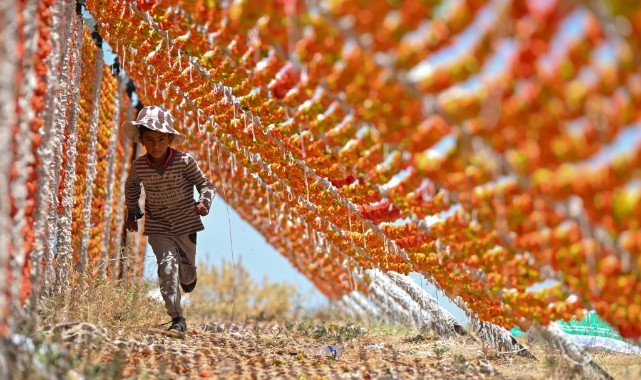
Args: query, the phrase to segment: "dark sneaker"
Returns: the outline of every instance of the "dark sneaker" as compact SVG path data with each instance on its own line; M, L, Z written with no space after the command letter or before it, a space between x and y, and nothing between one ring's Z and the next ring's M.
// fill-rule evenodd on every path
M182 283L180 284L183 290L183 292L188 293L189 293L194 290L195 287L197 282L197 279L196 279L190 284L184 284Z
M168 330L168 332L174 333L178 333L180 335L186 333L187 329L186 320L181 317L177 317L172 319L172 321L171 325Z

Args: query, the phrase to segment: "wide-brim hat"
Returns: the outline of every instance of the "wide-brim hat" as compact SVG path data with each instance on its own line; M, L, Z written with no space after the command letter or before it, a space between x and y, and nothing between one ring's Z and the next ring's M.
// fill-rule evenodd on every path
M185 140L186 136L174 130L174 119L170 112L163 108L158 106L146 106L138 114L136 121L127 121L122 124L122 133L131 140L137 143L141 143L140 138L140 131L139 127L143 126L151 130L174 135L172 144L180 144Z

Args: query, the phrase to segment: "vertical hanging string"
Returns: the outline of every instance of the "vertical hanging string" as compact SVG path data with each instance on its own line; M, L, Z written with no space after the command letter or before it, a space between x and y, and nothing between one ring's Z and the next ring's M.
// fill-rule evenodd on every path
M43 125L49 127L41 129L42 142L36 153L40 160L37 170L38 174L36 198L36 208L34 214L34 247L31 257L32 262L36 264L31 267L31 277L32 291L30 295L30 305L35 308L40 295L44 276L42 263L47 249L51 251L47 238L47 219L50 202L51 185L50 181L52 177L51 170L53 146L55 133L54 122L54 114L57 107L57 96L63 52L64 28L63 21L65 4L61 2L54 2L50 8L51 14L50 39L51 51L45 62L48 70L46 79L47 87L44 99L44 109L42 115ZM0 120L6 120L4 116L0 115ZM9 70L0 69L1 73ZM12 77L9 71L7 76ZM3 193L1 185L0 193Z
M356 286L354 277L352 271L356 268L352 269L348 262L347 270L348 268L348 278L351 290L351 292L357 291L356 290Z
M256 138L254 129L255 127L255 123L253 118L252 116L252 120L250 125L251 127L252 137L252 141L255 142L256 142ZM246 117L247 119L247 114Z
M129 268L133 278L136 276L138 271L142 268L144 268L146 249L146 243L147 239L144 235L137 233L135 234L130 234L129 257L128 261L130 261ZM140 204L141 209L144 209L144 188L140 196L142 200Z
M306 158L306 154L304 142L304 136L303 138L301 123L298 124L299 128L299 136L301 144L302 158L303 162L305 162ZM307 172L308 168L304 163L303 168L304 176L304 180L306 188L306 196L308 203L309 201L309 188Z
M22 27L22 30L17 30L17 38L23 49L22 62L18 62L18 69L25 78L19 83L15 84L18 90L17 104L13 95L3 100L17 107L17 132L13 149L9 151L9 155L14 157L12 170L16 173L9 188L11 199L15 212L10 223L10 246L9 250L11 270L11 286L9 287L11 303L11 311L21 307L20 293L24 285L23 280L24 267L31 248L25 235L28 231L29 226L26 212L28 193L27 183L34 160L31 137L31 124L36 115L31 102L37 86L34 57L37 51L37 44L38 18L33 16L37 14L38 1L31 0L24 2L24 8L19 9L23 14L23 25L18 24L18 28ZM16 323L20 323L17 318L9 319L10 326Z
M159 77L160 76L156 75L156 80L154 88L154 98L156 98L155 100L157 100L158 86L159 88Z
M77 125L79 113L80 91L80 79L82 64L81 56L83 41L83 20L81 15L76 15L73 22L74 28L72 56L72 72L70 83L69 115L66 129L67 141L65 154L66 155L64 188L61 201L62 209L58 221L57 250L56 270L57 272L55 289L57 293L64 293L68 285L69 268L73 256L71 243L72 213L74 199L77 150Z
M270 192L271 194L271 185L266 185L267 189L266 188L267 193L268 211L268 218L270 226L272 224L271 207Z
M387 238L382 239L384 240L385 256L385 262L386 270L389 270L389 263L388 259L389 253L389 249L388 242Z
M348 218L350 233L350 241L354 242L353 241L353 233L352 228L351 215L351 211L348 206L347 208Z
M87 254L90 232L90 227L94 185L97 174L97 153L100 107L100 94L102 85L103 71L104 66L103 61L103 53L99 48L96 53L94 64L94 70L95 74L93 83L92 104L88 132L89 139L87 143L86 172L84 180L84 189L82 213L82 235L78 251L79 261L79 271L81 275L86 275L88 261Z
M211 139L211 135L209 131L206 131L205 133L207 137L207 152L208 172L208 178L211 182L212 177L213 179L212 172L212 159L211 161L212 147L213 143Z
M217 146L217 154L219 174L221 181L221 186L223 191L223 195L225 199L225 202L227 213L229 231L230 243L230 247L232 259L232 264L235 270L236 269L235 262L233 246L233 240L232 236L230 216L229 207L229 200L226 193L224 177L222 171L221 154L220 149L221 151L221 146Z
M121 65L121 70L123 71L125 70L125 66L127 62L127 50L128 52L127 45L125 44L121 46L123 51L122 56L123 57Z
M15 3L1 1L0 6L0 73L0 96L3 100L0 104L0 145L11 152L12 144L12 137L11 130L18 123L15 104L16 74L18 70L18 61L15 53L17 46L15 37L18 33L17 16ZM3 154L0 158L0 232L0 282L0 327L5 326L8 312L8 296L10 281L8 270L11 237L3 231L10 231L11 223L10 219L11 201L9 196L11 187L9 182L10 168L12 160L12 154Z
M111 249L110 244L110 234L113 215L113 195L116 161L116 150L118 145L120 124L120 116L122 89L123 82L119 74L116 78L116 90L114 102L114 113L112 116L112 126L108 153L106 159L108 163L106 184L107 188L105 192L104 227L104 232L102 244L100 271L100 277L105 279L108 274L109 253Z
M127 160L126 150L132 146L129 144L122 144L123 151L122 156L117 148L121 145L120 133L116 133L115 140L116 140L113 161L114 168L112 177L113 179L111 202L113 206L111 220L109 224L109 233L115 232L111 238L111 244L108 251L113 252L112 279L119 280L120 260L121 256L120 247L120 243L122 239L122 230L124 226L123 208L125 203L124 193L124 183L127 179L128 170L124 170ZM118 119L114 126L116 131L120 131L121 118L123 109L125 85L124 77L119 74L116 91L116 103L117 107L115 111ZM127 50L123 47L123 57ZM129 110L132 102L128 102ZM124 64L121 69L124 70Z
M60 183L62 147L67 120L68 95L70 76L70 62L73 34L73 19L75 3L68 2L63 12L62 22L60 26L62 31L61 46L62 56L60 70L59 89L57 93L57 100L53 115L53 127L50 147L53 147L50 177L51 188L50 195L50 205L47 217L47 242L44 247L44 264L43 293L50 293L53 289L53 283L55 276L53 265L54 253L53 249L56 237L58 198L58 191Z
M219 173L224 200L226 208L228 223L230 242L230 248L232 260L232 266L236 269L233 245L233 241L231 224L229 208L229 200L226 193L224 177L222 174L221 153L221 145L217 145L216 147ZM212 144L209 130L206 133L208 144L208 153L209 175L210 181L212 177L213 179L211 170L212 166L211 155L211 148ZM215 121L216 115L217 117L215 104L214 102L213 113L215 114L213 115L212 128L216 126ZM215 89L215 95L218 91L217 87ZM222 89L223 93L224 98L224 89Z
M114 222L116 234L113 238L112 249L114 253L114 270L113 268L114 277L120 280L125 278L127 268L126 264L127 258L127 254L123 255L123 250L122 243L125 220L126 199L125 198L125 184L129 171L129 166L131 159L132 144L128 141L123 141L119 137L118 141L122 141L123 150L123 154L119 159L121 168L120 173L115 173L119 176L117 181L118 187L118 198L116 203L119 207L116 213ZM132 120L133 109L131 98L127 103L127 107L125 111L125 120ZM121 105L125 96L122 93L118 96L121 100ZM120 87L121 93L124 89L124 84ZM126 49L124 55L126 54Z
M28 226L26 211L28 192L26 185L30 174L30 167L34 162L31 135L31 123L35 116L35 112L31 103L37 83L33 59L37 51L38 18L33 16L37 14L38 2L31 0L25 2L22 9L24 24L17 27L22 26L22 30L18 30L17 36L23 47L22 61L17 64L24 78L17 86L18 90L17 104L13 103L14 96L4 100L13 104L19 109L17 117L17 133L15 137L14 150L9 152L10 157L14 153L13 169L16 174L11 183L10 194L15 210L10 226L11 251L12 283L11 290L12 300L16 307L22 284L22 276L29 248L26 245L25 230Z

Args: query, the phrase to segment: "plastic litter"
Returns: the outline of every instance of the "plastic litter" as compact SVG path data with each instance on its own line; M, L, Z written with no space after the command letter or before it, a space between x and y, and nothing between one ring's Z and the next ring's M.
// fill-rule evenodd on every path
M310 356L318 356L333 357L337 358L342 354L342 350L334 345L323 345L325 346L311 347L307 348L303 350L303 354Z

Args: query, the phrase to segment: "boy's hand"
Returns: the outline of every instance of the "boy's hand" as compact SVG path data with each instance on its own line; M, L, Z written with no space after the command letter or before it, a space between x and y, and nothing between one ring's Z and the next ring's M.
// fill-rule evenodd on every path
M199 202L195 204L194 207L195 212L201 216L207 216L209 211L205 205Z
M126 229L131 232L137 232L138 230L138 224L137 220L127 220L126 225Z

